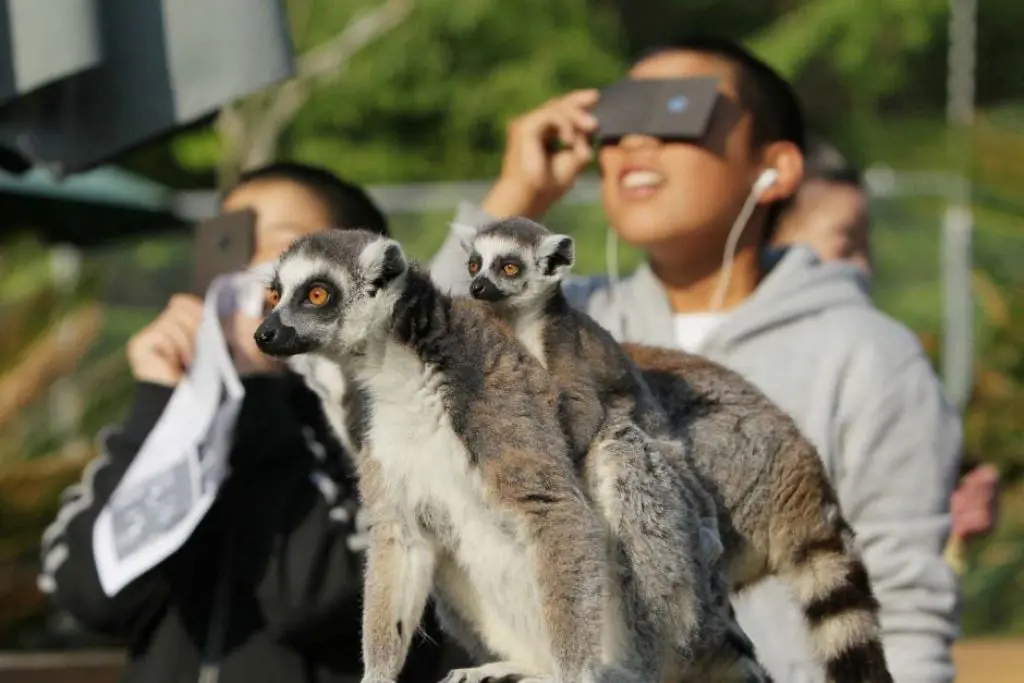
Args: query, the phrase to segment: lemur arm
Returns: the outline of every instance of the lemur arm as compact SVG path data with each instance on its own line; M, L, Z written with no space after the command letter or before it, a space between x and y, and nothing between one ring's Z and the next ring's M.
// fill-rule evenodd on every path
M383 498L379 472L370 458L364 457L360 464L360 492L370 518L369 543L366 559L364 591L362 647L364 668L363 683L394 683L403 669L413 637L419 627L433 585L437 559L435 550L417 529L409 528L406 521L391 513L387 501Z

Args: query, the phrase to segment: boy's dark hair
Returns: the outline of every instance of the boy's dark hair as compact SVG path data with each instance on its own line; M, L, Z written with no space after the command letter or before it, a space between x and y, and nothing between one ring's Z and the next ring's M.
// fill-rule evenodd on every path
M332 228L361 228L389 237L387 220L384 214L364 190L358 186L342 179L325 168L296 162L276 162L262 167L243 172L235 184L225 192L225 196L238 188L253 182L278 180L295 183L313 193L324 205L330 217Z
M717 57L733 65L740 106L751 112L752 124L751 142L755 147L778 141L792 142L802 153L806 149L804 115L799 99L791 85L771 67L737 42L725 38L710 36L685 36L646 50L635 62L639 62L662 53L683 51L700 53ZM791 202L791 197L774 203L768 210L765 227L764 242L768 243L776 229L780 215Z

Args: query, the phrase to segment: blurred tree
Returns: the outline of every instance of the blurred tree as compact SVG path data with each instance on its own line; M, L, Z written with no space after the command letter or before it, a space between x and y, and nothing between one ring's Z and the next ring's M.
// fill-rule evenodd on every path
M487 176L496 170L506 120L567 89L600 85L622 74L618 28L610 11L589 6L588 0L519 0L507 3L473 0L399 0L338 3L290 0L292 26L308 77L249 99L221 118L220 140L210 128L179 137L174 147L179 162L199 173L222 161L227 179L231 167L261 163L278 155L325 165L364 182ZM232 127L241 120L249 121L247 137ZM242 156L230 150L250 145ZM330 87L313 88L314 82L330 83ZM374 41L386 31L386 39Z
M83 466L94 456L91 442L100 425L110 421L120 409L131 385L121 348L99 357L94 353L104 320L103 311L95 297L98 281L92 268L87 267L77 282L64 281L61 263L54 264L54 252L28 236L0 244L0 327L5 333L0 341L0 607L0 648L20 645L30 624L38 624L47 612L47 604L36 588L39 537L57 513L59 492L78 479Z
M973 284L980 310L990 326L989 333L981 340L976 362L974 388L965 416L965 459L973 463L994 463L1000 471L1003 491L999 525L991 536L968 546L963 588L964 601L963 628L967 636L997 633L1024 634L1024 425L1021 421L1024 404L1024 281L1018 276L1015 281L1000 287L988 273L979 270L974 273ZM942 346L936 337L927 334L922 341L935 360Z
M905 87L920 76L913 68L912 58L938 43L945 44L948 0L808 0L790 4L788 11L750 36L750 46L793 81L801 95L811 122L824 133L858 156L857 151L863 147L863 138L877 128L886 109ZM917 66L932 70L940 77L944 89L945 52L940 61L933 60Z
M612 7L619 16L624 33L625 52L630 60L634 60L650 48L689 35L722 35L735 39L742 39L767 26L799 3L791 0L764 0L757 2L741 0L594 0L596 4Z
M1024 412L1024 347L1020 344L1024 336L1024 287L1020 280L1001 289L987 274L976 272L973 284L977 301L991 328L976 361L975 388L965 421L965 450L972 460L995 463L1008 481L1017 481L1024 475L1024 423L1020 420Z
M352 57L406 20L416 0L387 0L349 17L339 32L312 47L299 57L296 76L285 83L225 107L221 110L215 125L220 144L218 164L218 183L221 187L232 184L239 171L265 165L275 159L284 133L309 100L315 88L334 81L343 73ZM302 34L306 34L314 13L314 0L292 1L291 22ZM300 11L302 19L295 18Z

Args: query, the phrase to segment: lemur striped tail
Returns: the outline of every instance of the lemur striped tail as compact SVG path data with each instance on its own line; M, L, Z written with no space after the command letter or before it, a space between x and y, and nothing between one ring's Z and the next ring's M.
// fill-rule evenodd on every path
M867 572L853 545L853 532L842 518L837 503L824 500L812 516L805 516L807 520L817 519L812 532L795 535L792 528L783 532L793 543L780 543L790 549L783 557L773 554L774 573L789 586L806 620L813 645L826 673L828 683L892 683L893 679L888 670L883 650L878 616L879 606L872 589Z

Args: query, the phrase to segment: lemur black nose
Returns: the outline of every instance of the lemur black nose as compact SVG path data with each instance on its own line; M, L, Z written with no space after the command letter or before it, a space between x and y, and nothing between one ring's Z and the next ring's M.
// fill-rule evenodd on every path
M296 351L292 348L297 343L295 329L282 323L279 316L271 313L258 327L254 334L254 340L261 351L269 355L287 355Z
M268 345L272 344L278 333L279 328L275 328L261 324L257 329L254 335L254 338L258 346Z
M484 277L478 277L473 280L470 286L470 295L476 299L486 301L496 301L503 298L503 294L494 283Z

